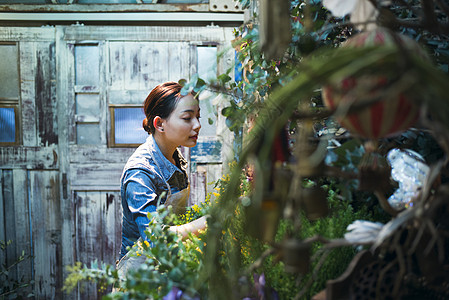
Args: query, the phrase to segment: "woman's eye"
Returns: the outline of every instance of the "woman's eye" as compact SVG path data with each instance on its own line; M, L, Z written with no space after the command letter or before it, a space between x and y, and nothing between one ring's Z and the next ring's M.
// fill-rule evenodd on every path
M183 120L190 121L192 119L189 117L187 118L183 118Z

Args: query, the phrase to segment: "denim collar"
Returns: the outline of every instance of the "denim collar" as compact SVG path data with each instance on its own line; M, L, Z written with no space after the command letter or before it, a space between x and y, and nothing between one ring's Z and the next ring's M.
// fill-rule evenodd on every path
M150 135L146 140L145 144L148 148L149 152L149 156L152 157L155 161L154 163L160 167L163 177L167 181L171 178L176 171L182 171L167 159L162 153L160 149L155 140L153 135ZM180 152L178 148L174 151L173 157L175 161L179 161L181 168L185 171L186 165L187 167L187 162L184 158Z

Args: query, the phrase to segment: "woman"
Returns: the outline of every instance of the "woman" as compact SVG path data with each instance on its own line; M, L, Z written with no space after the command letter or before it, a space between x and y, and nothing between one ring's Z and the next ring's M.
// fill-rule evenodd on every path
M149 94L144 103L144 110L146 117L143 121L143 128L150 134L145 143L138 147L125 166L121 180L121 192L123 213L122 236L122 242L120 254L120 258L124 257L127 252L127 247L132 245L139 239L148 240L144 232L149 222L148 213L154 213L158 205L172 205L174 213L184 213L189 195L189 184L185 169L187 163L177 148L179 146L192 147L196 145L200 128L200 112L198 100L191 94L184 96L180 94L182 86L175 82L166 82L155 87ZM191 232L195 234L206 226L205 216L188 224L177 226L171 226L170 230L180 233L184 238ZM129 265L124 269L130 269Z

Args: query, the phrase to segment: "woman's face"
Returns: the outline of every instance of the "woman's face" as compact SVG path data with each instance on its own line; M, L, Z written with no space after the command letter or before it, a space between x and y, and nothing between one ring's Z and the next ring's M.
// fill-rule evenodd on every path
M163 128L166 141L173 145L177 146L194 147L197 142L199 131L201 127L199 119L200 117L200 110L198 101L190 94L180 98L174 110L167 119L164 120Z

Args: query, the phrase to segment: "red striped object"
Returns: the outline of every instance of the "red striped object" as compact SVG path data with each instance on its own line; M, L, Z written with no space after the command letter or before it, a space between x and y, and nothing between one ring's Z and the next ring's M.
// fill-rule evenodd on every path
M367 70L366 74L362 74L357 77L346 78L334 85L330 85L323 87L323 98L324 102L329 108L334 109L342 103L353 104L370 98L379 100L368 106L353 113L345 115L337 120L341 125L353 133L369 139L376 139L391 136L400 133L413 125L417 120L419 116L419 108L414 104L418 101L411 101L411 96L391 90L392 83L391 78L401 78L400 67L391 66L391 74L379 76L374 70ZM393 33L387 29L383 28L378 28L375 30L358 34L350 38L342 47L356 47L390 45L400 44L403 49L411 50L415 54L417 53L424 58L427 58L426 54L415 41L405 36Z

